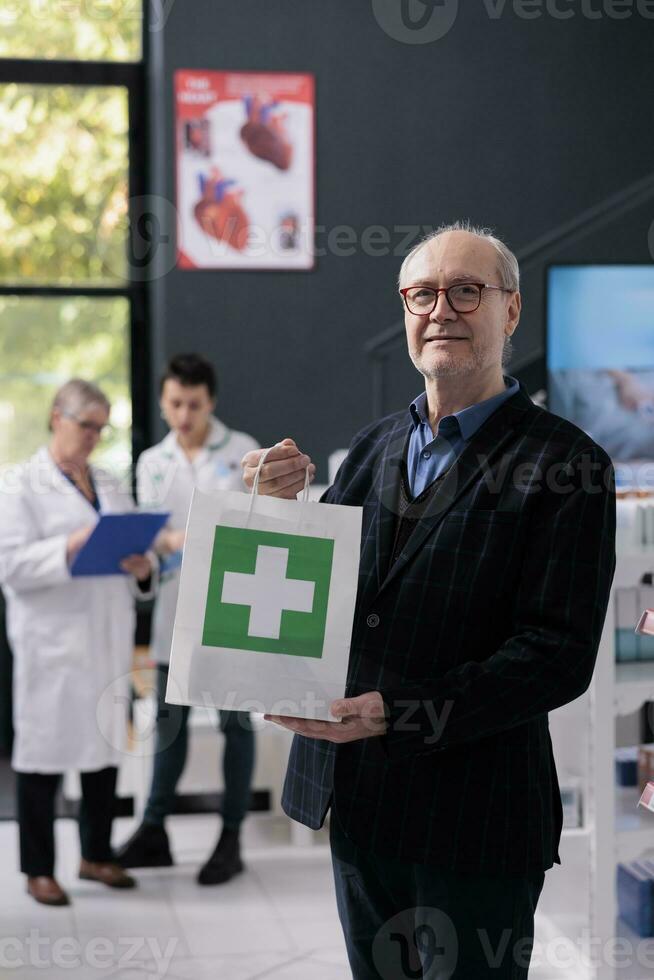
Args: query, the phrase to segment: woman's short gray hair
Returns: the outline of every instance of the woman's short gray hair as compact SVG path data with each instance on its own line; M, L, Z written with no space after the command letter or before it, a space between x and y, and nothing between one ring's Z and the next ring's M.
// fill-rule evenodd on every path
M498 271L502 286L513 291L519 291L519 266L516 256L501 239L494 235L491 229L472 224L468 219L447 224L443 224L420 241L407 255L404 259L400 269L398 283L402 286L407 266L415 255L428 243L446 233L456 231L464 231L489 242L497 252L498 262Z
M63 414L76 416L80 411L91 406L100 406L109 414L111 407L109 400L102 390L97 385L78 378L73 378L60 387L55 395L51 406L49 428L51 430L52 413L57 410Z

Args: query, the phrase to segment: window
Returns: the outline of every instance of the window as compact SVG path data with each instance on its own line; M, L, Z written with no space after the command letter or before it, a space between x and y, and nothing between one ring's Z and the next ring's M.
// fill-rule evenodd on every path
M141 10L132 0L95 0L91 5L70 0L31 0L0 6L0 464L19 462L48 440L47 418L54 391L70 377L79 376L99 384L112 402L112 436L98 445L93 459L119 472L129 471L133 451L141 451L147 431L147 379L146 295L142 274L133 278L128 258L130 205L144 193L143 109L144 77L141 63Z
M0 58L51 59L136 62L141 59L142 14L141 0L50 0L13 0L9 3L0 3Z
M128 274L124 244L128 194L128 104L126 88L107 87L0 84L0 282L71 284L75 282L99 283L124 282Z
M32 454L44 441L47 425L47 412L56 390L64 380L74 376L89 377L89 364L93 380L100 385L112 403L112 436L99 444L93 459L115 471L129 471L131 460L131 400L129 396L129 302L125 297L0 295L0 366L0 459L9 462L19 461Z

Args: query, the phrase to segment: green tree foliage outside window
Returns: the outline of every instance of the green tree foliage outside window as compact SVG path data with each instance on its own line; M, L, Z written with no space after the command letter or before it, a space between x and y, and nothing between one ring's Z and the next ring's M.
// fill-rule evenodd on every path
M129 302L124 297L45 297L2 295L0 300L0 465L23 461L48 440L48 411L56 389L73 376L81 377L99 384L112 404L111 422L113 430L109 438L98 445L93 458L116 473L127 474L131 459L130 431L131 425L131 407L129 389Z
M0 282L70 284L121 283L127 275L126 250L128 167L128 121L126 92L123 88L0 84Z
M0 58L37 58L67 60L136 61L141 59L142 0L0 0Z
M124 286L127 281L127 230L129 144L127 90L118 86L5 83L0 85L0 284L7 286ZM99 383L112 403L113 434L96 449L95 458L117 471L127 471L131 460L131 403L129 382L130 308L127 297L0 295L0 465L20 462L48 440L47 416L55 390L73 375ZM142 0L0 0L0 58L15 58L136 62L141 59Z

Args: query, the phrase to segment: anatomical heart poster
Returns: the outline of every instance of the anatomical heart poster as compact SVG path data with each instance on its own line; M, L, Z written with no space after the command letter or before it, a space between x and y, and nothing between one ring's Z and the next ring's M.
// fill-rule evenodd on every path
M303 73L179 70L175 75L177 192L177 265L184 269L212 268L251 269L308 269L314 266L315 150L314 127L315 103L314 76Z

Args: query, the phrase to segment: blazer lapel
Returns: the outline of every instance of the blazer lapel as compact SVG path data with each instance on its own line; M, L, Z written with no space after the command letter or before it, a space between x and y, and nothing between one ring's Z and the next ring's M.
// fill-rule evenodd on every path
M379 470L375 482L377 501L375 519L375 534L374 538L377 579L377 587L380 588L387 571L393 545L397 514L397 510L402 464L405 457L412 426L410 414L403 418L399 419L390 431L379 464ZM362 560L362 564L367 565L370 559L366 555Z
M521 386L521 391L502 405L482 426L474 435L467 446L449 470L438 491L431 499L422 517L414 529L398 559L389 570L390 551L396 518L394 512L387 517L380 531L381 535L389 535L387 525L391 524L390 533L391 543L384 548L385 564L381 565L382 572L388 570L386 575L380 575L380 590L399 574L454 505L480 476L484 474L500 453L507 448L514 437L516 424L521 420L524 411L533 404ZM383 553L378 545L378 556ZM396 472L400 472L398 465Z

